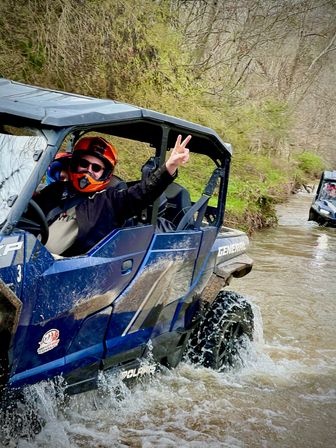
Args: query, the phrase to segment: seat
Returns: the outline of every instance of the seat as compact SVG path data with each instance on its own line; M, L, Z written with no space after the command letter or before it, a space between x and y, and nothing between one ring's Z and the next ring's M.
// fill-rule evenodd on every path
M164 193L167 200L164 216L167 220L171 221L176 227L184 215L190 208L192 204L189 192L183 187L179 184L174 182L168 186Z

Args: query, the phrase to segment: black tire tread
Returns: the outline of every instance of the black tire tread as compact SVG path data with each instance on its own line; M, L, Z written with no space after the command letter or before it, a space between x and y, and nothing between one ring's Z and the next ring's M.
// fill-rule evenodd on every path
M207 311L199 326L195 328L189 339L187 353L188 359L193 363L218 370L234 367L238 364L242 364L239 354L239 349L245 346L247 339L253 340L253 312L250 303L241 295L233 291L228 291L222 290L217 296L215 300ZM231 341L229 345L223 343L225 332L226 338L231 330L238 336ZM224 358L221 351L222 347L224 352Z

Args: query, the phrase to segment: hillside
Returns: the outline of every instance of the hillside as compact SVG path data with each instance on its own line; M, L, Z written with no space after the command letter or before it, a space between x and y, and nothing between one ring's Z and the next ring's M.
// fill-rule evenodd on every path
M0 76L37 85L128 102L154 109L197 122L215 129L223 139L233 144L234 152L229 190L227 223L251 230L276 223L274 204L285 199L294 187L319 175L323 167L332 169L336 163L336 155L332 146L336 136L335 115L335 93L336 6L333 1L283 1L257 2L240 0L235 2L164 0L45 0L23 1L2 0L0 7ZM195 166L201 175L205 167Z

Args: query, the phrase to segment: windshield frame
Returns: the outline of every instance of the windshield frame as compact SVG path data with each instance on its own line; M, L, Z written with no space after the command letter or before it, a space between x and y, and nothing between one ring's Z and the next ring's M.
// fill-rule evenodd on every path
M43 135L27 135L18 135L0 132L0 156L1 160L0 173L0 226L5 222L12 206L15 201L24 189L36 165L41 153L47 149L47 141Z
M28 177L24 187L13 203L5 220L0 225L0 234L7 235L11 233L16 227L22 215L27 208L29 202L33 196L47 170L48 166L53 159L63 141L72 128L53 129L43 128L32 126L31 128L37 130L46 141L44 149L38 154L35 166Z

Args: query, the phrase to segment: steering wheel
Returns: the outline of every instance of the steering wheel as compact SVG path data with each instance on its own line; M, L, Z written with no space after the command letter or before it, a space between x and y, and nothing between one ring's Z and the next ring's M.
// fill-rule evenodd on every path
M48 239L49 235L49 227L44 213L39 205L32 199L28 202L28 207L26 211L22 216L17 225L21 229L30 232L36 236L40 235L42 244L45 245Z

